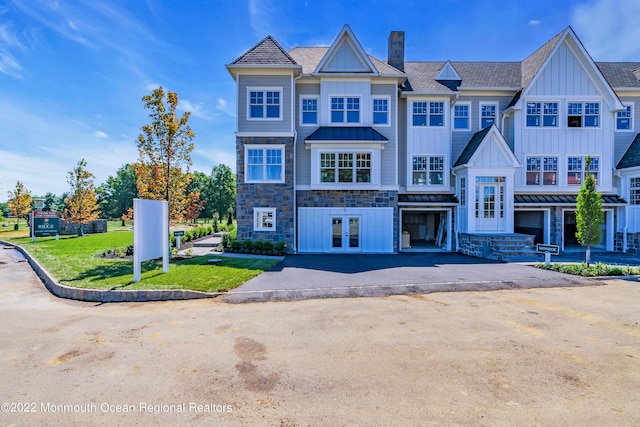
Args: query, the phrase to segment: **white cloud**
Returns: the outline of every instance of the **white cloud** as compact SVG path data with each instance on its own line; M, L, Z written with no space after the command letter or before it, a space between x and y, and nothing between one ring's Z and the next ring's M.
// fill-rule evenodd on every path
M96 131L93 135L99 138L108 138L108 136L105 132L101 131Z
M206 120L210 120L211 116L205 108L202 103L194 104L188 100L184 99L180 99L178 105L177 109L181 111L189 111L192 116L200 118Z
M234 106L224 99L222 98L218 98L217 101L216 105L216 109L230 116L235 118L236 116L236 111L235 106Z
M533 19L529 21L529 25L539 25L541 21Z
M637 19L640 15L640 3L636 0L596 0L577 6L573 11L571 21L574 29L595 61L637 61L640 56L640 26Z
M255 36L261 39L273 33L274 27L273 22L277 22L275 15L276 8L271 0L249 0L249 10L250 24Z
M230 167L235 174L236 166L236 152L230 152L218 149L212 149L206 150L196 149L194 152L194 161L193 170L204 172L206 174L210 174L212 168L217 165L224 164Z
M24 69L12 53L11 48L24 49L21 43L14 32L10 29L8 25L0 25L0 72L9 76L17 78L22 78L20 72Z

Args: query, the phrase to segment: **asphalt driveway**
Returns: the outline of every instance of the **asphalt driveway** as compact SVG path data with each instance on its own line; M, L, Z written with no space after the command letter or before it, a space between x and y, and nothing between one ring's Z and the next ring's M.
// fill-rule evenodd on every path
M289 255L271 270L264 273L225 295L223 300L230 302L286 301L319 298L382 296L401 294L520 288L561 287L599 284L597 280L578 277L539 269L529 265L514 263L505 263L453 253L406 253L389 255Z

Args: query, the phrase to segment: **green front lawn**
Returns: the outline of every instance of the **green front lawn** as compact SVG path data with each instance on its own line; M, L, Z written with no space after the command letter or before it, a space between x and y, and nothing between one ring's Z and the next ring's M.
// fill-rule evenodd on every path
M54 237L40 238L33 244L30 238L7 239L25 248L59 282L65 285L80 288L103 289L184 289L211 292L223 291L235 288L273 266L279 261L272 259L238 258L219 257L223 260L217 265L209 265L208 260L216 256L202 256L180 261L170 261L168 274L162 274L162 261L147 261L142 264L141 282L133 283L133 259L105 258L98 256L109 249L125 247L133 243L133 232L121 230L107 233L87 235L83 237L71 236L61 236L57 242Z

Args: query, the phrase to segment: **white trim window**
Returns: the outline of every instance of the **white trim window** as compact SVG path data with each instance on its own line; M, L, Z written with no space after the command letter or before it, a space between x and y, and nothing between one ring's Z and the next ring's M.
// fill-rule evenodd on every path
M527 102L526 126L531 127L558 127L558 102Z
M539 185L558 185L557 175L558 171L558 157L526 157L526 186Z
M372 109L372 121L374 125L389 125L389 97L385 98L373 98L372 101L373 102Z
M318 124L318 109L319 97L315 96L304 96L300 98L300 126L310 126Z
M480 103L480 129L484 129L496 123L497 117L498 104L494 103L488 104Z
M460 206L466 206L466 178L461 176L460 181Z
M567 105L567 128L600 127L600 102L569 102Z
M412 185L444 185L444 156L438 156L418 155L416 156L412 156Z
M634 178L630 178L630 194L629 203L632 205L640 205L640 177L632 177Z
M284 182L284 146L276 145L245 145L245 182L273 182L280 183Z
M470 130L470 110L471 108L470 104L456 104L454 107L453 130Z
M282 88L259 88L247 87L247 120L280 120L282 117Z
M254 208L254 231L276 231L276 208Z
M584 157L572 157L567 157L567 185L582 185L586 177L585 170L586 161ZM591 163L589 172L593 175L597 185L599 172L599 157L591 157Z
M417 127L444 127L444 101L412 101L412 126Z
M634 128L633 123L633 105L627 105L623 111L618 111L616 114L616 131L633 131Z
M331 123L360 123L360 97L339 97L331 96L331 110L330 115L331 119Z
M371 183L372 179L372 152L321 152L319 157L320 165L320 183Z

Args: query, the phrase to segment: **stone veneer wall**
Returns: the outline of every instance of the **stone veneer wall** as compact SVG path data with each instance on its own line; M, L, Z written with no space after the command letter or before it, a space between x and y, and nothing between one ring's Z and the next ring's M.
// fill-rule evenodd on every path
M86 224L82 224L82 229L84 234L105 233L107 232L107 219L98 219ZM77 234L78 228L78 223L69 222L61 218L59 222L60 228L60 235L70 235Z
M294 208L293 185L293 138L270 137L238 137L236 143L237 164L236 169L237 193L236 198L237 220L237 240L262 240L276 243L283 242L287 244L287 250L291 251L294 246ZM268 145L285 145L283 158L285 179L285 183L245 183L245 146L253 144ZM253 222L253 209L259 207L276 208L276 231L254 231Z
M627 253L634 254L640 254L640 233L627 233ZM616 232L614 238L614 251L624 251L623 245L624 237L624 232Z
M297 203L297 207L332 207L363 208L392 207L394 212L393 225L394 252L399 250L398 234L399 230L398 215L398 191L345 190L309 190L296 192Z

